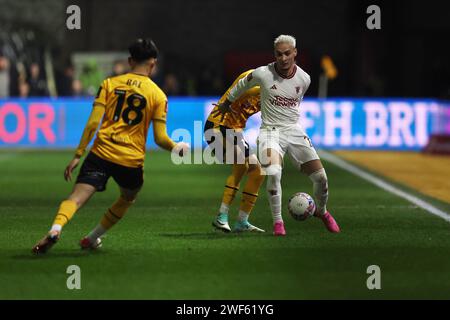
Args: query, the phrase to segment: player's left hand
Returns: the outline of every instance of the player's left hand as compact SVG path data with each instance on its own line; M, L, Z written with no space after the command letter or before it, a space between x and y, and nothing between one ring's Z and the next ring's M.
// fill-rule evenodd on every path
M64 177L66 181L71 181L72 179L72 174L73 170L77 167L80 161L80 158L78 157L74 157L70 163L67 166L64 172Z
M231 113L231 115L236 115L237 113L236 111L231 108L231 104L227 99L225 102L218 104L214 104L212 105L217 106L217 110L216 110L211 113L214 117L220 114L221 114L221 117L220 122L222 122L224 118L227 113Z

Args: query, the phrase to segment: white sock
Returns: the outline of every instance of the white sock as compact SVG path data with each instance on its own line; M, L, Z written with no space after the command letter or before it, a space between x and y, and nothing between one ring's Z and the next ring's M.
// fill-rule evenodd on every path
M281 205L282 196L281 181L282 169L280 165L270 165L266 170L267 175L268 173L267 180L267 188L268 198L272 214L274 224L277 222L281 222L283 221L281 213L282 211L282 203Z
M107 229L106 229L100 224L98 224L87 236L91 242L97 241L95 240L101 236L106 233Z
M324 169L320 169L309 176L309 177L313 183L313 190L317 208L317 214L321 215L321 216L325 214L326 210L326 206L328 199L328 182L326 173Z
M274 224L278 222L283 222L281 211L281 195L272 195L268 196L271 209L272 213L273 221Z
M238 221L241 222L248 221L249 215L249 214L241 210L239 212Z
M222 203L219 210L220 213L228 215L229 211L229 206L227 204L223 203Z
M55 224L51 227L50 232L52 232L56 231L57 232L61 232L62 228L62 226L58 224Z

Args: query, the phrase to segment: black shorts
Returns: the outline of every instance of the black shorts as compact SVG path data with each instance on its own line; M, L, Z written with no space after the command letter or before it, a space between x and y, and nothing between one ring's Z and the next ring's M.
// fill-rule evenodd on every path
M84 161L77 178L76 183L83 183L91 185L99 192L106 190L106 185L111 175L119 186L126 189L133 190L140 188L143 184L143 168L134 168L122 166L103 159L99 157L92 152L90 152Z
M227 133L226 135L227 130L233 130L234 132L233 137L234 135L233 146L243 147L244 149L245 158L248 158L250 154L250 150L249 145L245 139L242 131L237 131L233 129L226 127L227 126L218 125L210 121L206 121L204 129L204 133L209 130L219 130L222 136L222 140L221 142L223 150L223 159L226 159L225 155L226 153L226 145L225 140L226 142ZM206 138L206 142L210 145L215 141L215 137L213 135L210 139ZM241 140L243 143L239 144L237 140Z

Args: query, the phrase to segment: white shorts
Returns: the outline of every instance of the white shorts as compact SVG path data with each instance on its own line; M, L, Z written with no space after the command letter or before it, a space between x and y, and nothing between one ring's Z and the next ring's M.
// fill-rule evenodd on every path
M284 158L285 154L288 153L294 166L299 170L301 169L301 165L310 161L320 159L310 139L300 127L285 128L267 127L265 128L261 128L258 138L258 155L261 156L268 148L273 149L279 153ZM261 163L264 164L262 159L260 159Z

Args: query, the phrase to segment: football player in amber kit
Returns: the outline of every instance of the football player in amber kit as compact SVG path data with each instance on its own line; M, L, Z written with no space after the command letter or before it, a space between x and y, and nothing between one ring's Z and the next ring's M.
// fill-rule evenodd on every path
M242 195L237 222L234 226L233 231L238 232L263 232L265 231L249 223L248 218L257 200L260 187L263 182L265 177L262 173L261 167L255 155L251 155L249 147L243 135L243 131L249 118L260 111L260 106L259 87L253 87L246 92L231 106L235 112L222 116L217 105L211 112L205 124L205 136L208 143L211 144L215 142L215 137L209 137L212 132L208 133L209 130L216 131L220 137L223 150L222 158L226 158L227 151L232 151L238 153L241 161L233 161L232 166L232 172L226 181L221 205L219 209L219 213L212 224L215 228L225 232L231 232L232 230L229 225L228 220L228 216L229 208L235 197L239 189L242 178L247 175L247 180L242 192ZM230 90L239 80L244 78L254 70L248 70L240 75L219 101L219 105L224 102ZM236 150L227 149L227 145Z
M146 39L138 39L129 46L131 72L104 80L100 87L94 102L93 109L73 159L65 169L64 176L67 181L71 180L73 170L77 167L86 148L98 129L97 135L92 148L83 163L72 192L66 200L62 201L50 230L33 248L33 252L37 254L47 252L60 238L62 229L74 215L89 199L96 192L105 190L108 179L112 177L120 188L120 196L104 214L99 224L85 237L80 241L80 245L83 249L96 248L101 245L101 236L121 219L134 202L143 184L143 168L148 128L153 123L155 142L163 149L179 153L187 152L188 144L181 142L177 144L168 137L166 130L167 104L167 97L157 85L149 78L156 64L158 54L158 50L153 41Z

